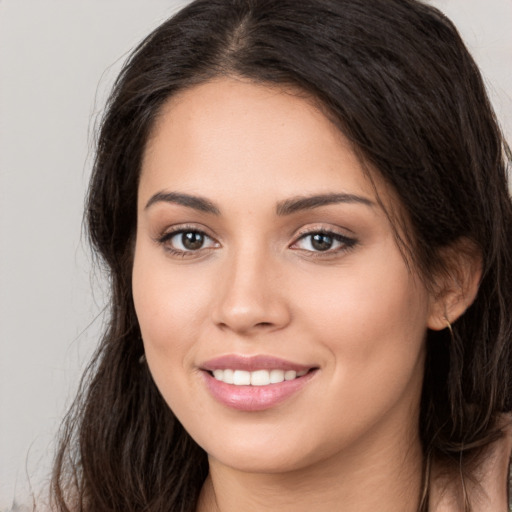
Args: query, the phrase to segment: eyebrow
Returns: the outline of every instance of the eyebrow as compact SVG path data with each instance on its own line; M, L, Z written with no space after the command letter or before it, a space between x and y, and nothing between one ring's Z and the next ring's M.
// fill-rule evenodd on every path
M301 196L292 198L279 202L276 207L276 212L278 216L285 216L290 215L299 211L314 209L323 206L342 203L352 203L361 204L372 207L376 204L368 198L352 194L342 193L336 193L334 194L322 194L307 196ZM220 215L220 209L209 200L203 197L183 193L173 192L158 192L150 198L145 207L146 209L159 202L173 203L194 209L199 211L216 215Z
M158 192L150 198L145 207L146 210L153 205L159 202L173 203L194 209L199 211L216 215L220 215L220 210L210 201L202 197L183 193L171 192Z
M284 216L292 214L299 211L312 209L327 205L343 203L353 203L365 205L371 207L375 206L375 203L368 198L352 194L340 193L336 193L334 194L324 194L308 196L302 196L285 200L286 201L279 202L276 208L277 215Z

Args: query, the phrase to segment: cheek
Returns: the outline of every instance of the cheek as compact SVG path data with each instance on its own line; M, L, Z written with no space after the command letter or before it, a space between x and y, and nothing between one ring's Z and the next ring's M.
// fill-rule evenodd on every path
M421 377L422 359L428 311L428 295L423 286L406 268L401 256L389 251L386 258L375 258L370 262L364 262L359 266L351 267L349 272L341 271L339 279L327 278L315 281L319 292L304 294L301 309L297 316L303 319L303 328L325 346L331 355L333 377L337 380L338 389L349 391L346 398L356 402L356 397L365 400L373 396L377 399L379 393L389 393L389 399L401 392L400 388L405 387L415 372L419 372Z
M154 353L158 358L164 356L165 360L178 358L183 359L199 333L203 323L204 311L209 292L205 286L201 286L191 275L172 267L164 257L152 248L141 243L136 247L132 280L134 304L148 358Z
M325 389L325 402L316 406L323 409L317 415L323 421L316 426L325 430L325 450L329 450L342 439L347 443L353 442L361 432L369 432L385 418L395 418L391 435L407 436L413 429L420 397L423 376L424 350L428 296L421 285L405 270L401 258L391 262L388 257L385 264L365 265L363 272L354 268L334 284L326 278L322 293L304 295L304 310L299 314L303 319L302 328L323 347L329 355L325 369L331 386Z
M409 272L393 241L393 246L381 258L373 252L368 252L368 259L360 258L357 265L339 269L337 277L327 272L323 277L317 275L315 281L317 293L303 293L301 315L318 320L318 324L333 333L337 332L350 346L356 345L365 357L365 348L374 350L379 341L385 340L398 344L397 334L401 339L412 341L422 339L426 330L428 311L428 294L419 280Z
M167 404L176 413L180 413L180 420L188 424L194 408L188 399L191 393L197 393L197 381L192 377L197 341L203 328L210 292L205 286L200 283L198 275L181 271L170 264L166 257L156 253L154 247L141 243L136 247L133 270L132 281L134 305L142 336L147 363L155 383Z

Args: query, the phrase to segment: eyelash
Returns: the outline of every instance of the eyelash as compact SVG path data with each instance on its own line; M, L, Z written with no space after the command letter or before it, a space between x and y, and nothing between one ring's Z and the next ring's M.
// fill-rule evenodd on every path
M163 246L166 251L173 256L178 256L183 258L197 255L201 251L210 250L215 248L214 246L210 247L201 247L196 250L184 250L173 248L170 242L173 238L187 233L191 233L202 236L206 239L211 240L215 244L220 245L216 241L202 230L195 227L180 226L173 230L165 233L157 239L158 243Z
M321 228L319 229L311 229L298 234L299 235L295 242L290 246L292 249L299 250L309 253L310 256L316 258L326 258L335 256L341 253L345 253L353 248L358 244L358 240L329 229ZM323 251L317 250L302 249L298 247L294 248L298 243L307 239L310 239L309 244L312 245L314 235L320 235L329 238L333 241L338 243L339 247L333 249L329 248Z
M354 238L348 237L332 230L319 228L321 229L311 229L300 233L293 243L289 247L294 250L302 251L308 253L311 257L318 258L325 258L349 251L358 244L358 240ZM165 233L156 239L157 242L164 247L167 252L173 256L178 256L184 258L198 255L200 252L209 251L221 245L202 230L192 226L180 226L173 230ZM196 250L191 249L189 250L176 249L170 243L173 238L188 233L202 236L205 240L209 240L214 243L209 247L200 247ZM320 235L329 238L341 245L335 249L329 248L323 251L306 249L294 246L310 237L310 246L313 242L312 238L316 235Z

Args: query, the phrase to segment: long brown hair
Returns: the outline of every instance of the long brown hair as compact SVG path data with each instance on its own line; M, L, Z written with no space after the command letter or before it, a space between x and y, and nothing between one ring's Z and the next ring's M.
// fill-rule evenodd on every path
M206 456L178 422L157 391L146 365L139 362L143 349L132 299L131 277L139 170L147 138L163 103L176 92L221 75L243 76L255 81L293 85L313 96L364 158L394 189L408 215L409 234L407 242L416 268L426 280L445 265L442 249L463 238L471 240L483 255L483 274L476 301L449 331L429 332L420 424L426 469L431 461L468 461L501 434L495 425L499 412L512 410L512 206L507 186L505 147L478 70L452 23L437 10L414 0L196 0L159 27L136 48L116 82L100 129L86 212L90 241L107 269L111 286L110 323L84 378L77 398L64 424L52 482L54 507L60 511L168 511L193 512L208 469ZM428 471L421 510L428 509Z

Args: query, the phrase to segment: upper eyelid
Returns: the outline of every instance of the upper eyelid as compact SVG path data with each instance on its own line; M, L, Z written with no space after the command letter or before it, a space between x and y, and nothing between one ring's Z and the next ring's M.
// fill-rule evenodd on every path
M216 242L217 242L215 238L211 236L207 233L206 232L195 229L178 229L173 231L169 231L163 234L162 235L162 236L158 238L161 240L166 240L171 239L178 235L191 232L198 233Z
M347 228L328 226L320 224L301 228L297 230L293 237L295 241L302 237L318 233L322 233L336 235L349 239L355 238L355 234ZM350 234L346 234L347 230Z
M217 239L206 226L184 223L186 224L179 224L168 226L164 229L159 231L156 237L159 241L160 240L167 237L171 237L177 234L189 231L194 232L200 233L213 239L217 241Z
M345 245L352 245L358 242L354 237L350 237L337 232L317 231L311 231L313 232L306 233L294 239L294 241L289 245L292 247L297 244L301 241L307 238L316 234L321 234L326 235L332 238L341 244L345 243Z

